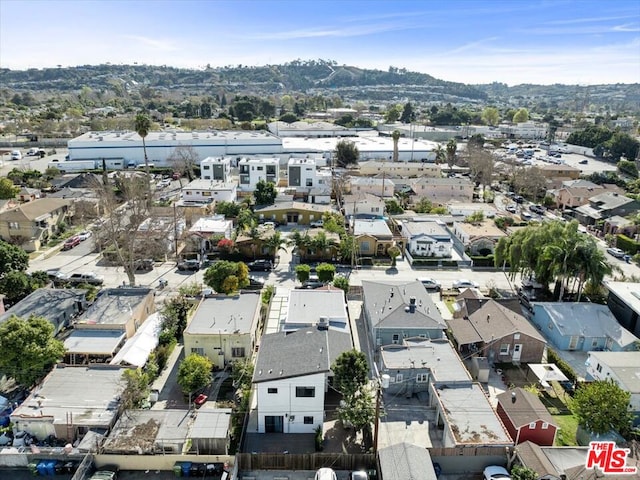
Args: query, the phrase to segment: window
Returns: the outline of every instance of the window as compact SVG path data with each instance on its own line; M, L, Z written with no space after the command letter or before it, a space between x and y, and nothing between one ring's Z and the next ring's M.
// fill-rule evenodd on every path
M592 347L597 347L599 343L598 339L596 338L595 337L592 341Z
M392 337L392 343L397 344L399 341L399 334L394 334Z
M204 170L210 170L210 166L208 165L203 165L202 168Z
M397 375L396 373L396 383L402 383L403 381L403 374L398 373Z
M9 228L12 229L19 229L20 227L18 222L9 222Z
M520 339L520 335L521 334L517 333L515 334L514 335L514 339L516 340Z
M300 397L309 398L315 397L315 387L296 387L296 397Z
M202 196L206 197L210 197L211 196L211 192L209 191L203 191L202 194Z
M204 349L202 348L191 348L191 353L193 353L197 354L201 356L204 356Z
M270 394L276 394L278 393L278 389L276 388L270 387L269 389L268 387L267 393Z
M543 421L541 428L544 429L548 429L549 425L548 423L544 422Z
M314 423L313 418L312 416L305 416L304 419L304 424L307 425L312 424Z
M186 195L190 195L193 193L190 191L186 191L185 193Z
M313 179L306 179L306 186L308 187L312 187L313 185Z
M426 373L420 373L422 374L418 374L416 378L417 383L426 383L428 380L428 374Z
M236 358L240 358L245 356L245 351L244 347L234 347L236 348L232 348L232 357Z
M598 363L596 369L597 371L601 373L602 372L602 368L601 364Z
M264 167L260 166L259 166L255 169L258 171L263 171L264 169Z
M510 346L509 344L501 344L500 349L500 355L508 355Z
M370 245L368 241L367 241L360 243L360 248L361 252L369 252L370 250Z
M536 426L536 424L537 423L533 422L529 424L529 429L531 430L535 430Z

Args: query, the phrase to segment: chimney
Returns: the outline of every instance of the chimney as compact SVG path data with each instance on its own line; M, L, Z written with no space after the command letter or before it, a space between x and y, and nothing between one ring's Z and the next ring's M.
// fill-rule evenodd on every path
M409 302L409 307L410 313L415 313L416 307L416 298L414 297L410 297Z
M516 393L514 390L511 395L512 403L516 403Z
M489 323L491 318L490 314L487 314L487 322Z

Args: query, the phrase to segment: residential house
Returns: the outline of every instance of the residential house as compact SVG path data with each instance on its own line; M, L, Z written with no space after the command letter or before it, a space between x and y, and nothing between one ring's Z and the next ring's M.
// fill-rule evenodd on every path
M185 251L198 253L209 252L217 250L217 243L221 238L231 239L233 230L233 221L227 219L222 215L213 215L200 218L190 227L185 236Z
M480 222L474 222L458 221L454 222L452 231L460 240L463 244L466 251L473 255L478 255L485 256L492 255L500 239L507 236L505 232L496 226L493 220L484 220Z
M185 220L176 218L173 214L164 216L158 211L157 215L151 216L144 220L138 228L134 244L134 248L139 256L143 258L152 258L158 260L165 260L168 253L176 253L177 243L177 238L180 238L185 228Z
M314 228L305 229L301 234L306 241L296 247L296 252L302 261L312 261L335 260L340 255L340 237L338 233L326 231L322 228ZM320 247L324 244L324 248Z
M620 325L607 306L590 303L556 302L539 302L533 304L533 314L532 321L558 349L573 351L592 351L596 350L619 351L631 351L636 349L637 337Z
M571 180L563 181L560 187L547 192L553 197L556 208L562 209L579 207L588 203L590 198L602 192L609 190L613 191L622 190L614 185L599 185L584 179ZM622 191L617 192L622 194Z
M412 479L431 480L436 480L437 477L431 457L428 450L420 446L407 443L398 443L379 449L377 457L378 470L381 480Z
M412 257L426 257L449 258L452 256L452 251L453 243L450 234L443 223L439 221L419 221L407 219L398 221L401 227L401 234L405 240L406 250L410 253Z
M385 390L385 394L410 397L421 392L429 393L429 384L436 382L449 384L472 383L471 377L455 350L446 338L430 340L422 338L409 338L403 340L401 344L381 346L379 354L378 367L379 375L389 375L389 386Z
M70 173L59 176L52 179L51 182L52 189L57 191L65 188L72 189L94 189L98 186L102 185L102 177L93 173L78 173L74 174Z
M390 178L403 177L425 177L438 178L442 176L441 170L440 166L434 163L410 162L406 161L400 162L395 162L372 160L357 163L360 175L365 176L371 176L383 174Z
M516 456L517 463L529 468L536 472L536 480L625 480L634 476L627 474L603 473L599 468L587 469L586 467L589 447L544 447L528 441L520 444L514 449ZM640 461L637 454L632 452L626 459L626 467L636 467L640 472Z
M633 238L638 234L639 228L632 218L627 218L616 215L605 220L601 230L604 235L616 235L621 234L631 238Z
M215 368L222 369L231 361L243 361L251 357L256 343L256 338L260 312L261 301L259 292L249 292L233 296L225 296L206 298L201 301L183 333L185 354L196 353L210 359Z
M440 440L444 448L457 447L477 447L484 446L507 447L513 446L513 441L501 420L494 410L482 386L476 383L451 384L446 382L435 382L430 385L429 406L436 409L436 419L432 424L435 428L436 435L441 436Z
M132 367L141 368L145 366L150 355L158 345L164 319L158 311L150 315L137 330L133 337L129 338L126 342L109 363L112 365L130 366Z
M26 319L32 315L45 318L53 325L55 336L70 325L72 320L87 308L86 290L80 289L63 289L41 288L36 290L14 305L4 313L0 315L0 324L4 322L14 315L20 318Z
M315 160L311 158L290 158L288 162L288 187L297 189L295 191L305 191L310 188L318 186L317 179L317 172Z
M89 308L76 320L75 329L110 330L119 330L126 333L126 338L132 337L141 324L155 311L154 294L152 288L138 287L121 287L104 289Z
M41 198L41 193L39 189L24 187L22 187L18 193L18 198L20 202L24 203L32 201Z
M226 183L231 180L231 157L207 157L200 162L201 179L221 182Z
M498 212L496 206L492 203L466 203L454 202L447 205L447 209L450 215L468 217L480 213L482 214L484 218L493 218L497 216Z
M65 363L69 365L86 365L100 363L111 363L117 352L126 343L126 332L121 329L74 329L64 340L65 353L64 358Z
M474 184L467 177L459 178L434 178L422 177L410 182L411 196L411 202L416 203L423 198L430 200L434 204L447 204L452 202L471 203L473 200Z
M192 444L190 451L202 455L229 455L229 448L231 428L231 421L232 409L228 408L206 408L199 410L193 423L191 429L189 436Z
M394 194L395 185L392 179L386 178L358 177L350 177L347 189L352 195L355 195L367 193L383 198L392 198Z
M256 397L257 433L314 433L318 427L322 427L325 417L325 397L332 378L331 367L339 355L353 348L351 335L321 325L290 332L267 334L262 337L254 371L253 381Z
M268 183L272 183L278 185L280 177L279 158L243 158L238 162L239 176L239 189L244 192L250 192L254 191L258 182L262 180Z
M312 204L293 201L284 202L277 202L272 205L256 207L254 211L260 220L267 221L272 221L278 224L289 225L307 225L314 221L322 220L324 213L329 213L333 211L332 207L328 205Z
M575 208L574 213L575 218L581 223L585 225L594 225L599 221L615 216L625 216L636 213L640 208L640 203L636 200L625 196L616 192L605 192L589 198L589 203Z
M497 395L498 404L496 409L498 414L514 442L517 445L523 442L529 441L542 446L553 446L558 428L557 424L537 395L518 387Z
M359 193L361 194L345 195L343 198L343 208L345 217L368 218L380 218L384 216L385 208L385 201L381 197L367 193Z
M562 185L562 182L568 180L576 180L580 178L581 173L581 169L565 164L545 164L537 167L542 175L555 187Z
M524 316L491 299L476 302L478 309L470 309L467 318L456 318L446 321L458 349L463 355L474 354L487 357L490 363L499 363L512 362L519 363L542 362L546 341Z
M380 282L362 281L363 297L363 312L366 330L373 348L378 348L385 345L401 344L403 339L415 337L430 339L438 339L443 338L446 325L438 308L420 281L404 282Z
M289 291L288 302L285 308L281 308L282 316L280 321L281 331L288 332L319 325L327 326L327 328L349 333L350 329L349 319L347 311L344 291L340 289L334 289L330 290L322 289L307 290L303 289L293 289Z
M10 419L14 427L14 432L25 431L42 441L52 434L59 439L71 443L89 431L103 432L109 430L117 418L120 399L124 386L122 379L123 368L101 365L87 367L69 367L59 366L53 369L37 387L32 391L27 399L11 413Z
M58 225L66 221L72 214L71 207L72 201L64 199L40 198L0 213L0 239L20 245L28 252L36 251L52 236L58 232Z
M640 337L640 323L639 319L640 313L640 283L634 282L622 282L604 281L604 285L608 291L607 305L620 324L626 329L638 337Z
M387 256L387 250L396 244L396 240L386 221L382 219L353 219L353 233L356 242L357 254L362 257L369 257L373 256L380 257ZM404 237L399 237L400 242L396 245L402 250L404 245Z
M636 425L640 424L640 351L620 352L590 351L586 362L587 368L587 380L612 380L623 390L630 393L630 410L634 413Z
M181 191L182 203L189 203L206 204L218 202L235 202L237 198L237 188L236 184L229 182L224 182L215 180L201 179L195 179L183 187Z

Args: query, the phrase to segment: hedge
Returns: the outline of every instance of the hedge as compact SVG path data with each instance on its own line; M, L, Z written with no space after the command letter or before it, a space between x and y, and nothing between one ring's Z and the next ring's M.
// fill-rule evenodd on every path
M473 266L476 267L495 267L494 255L492 253L491 255L483 256L470 256L473 262Z
M577 377L572 367L568 363L561 359L555 351L551 349L547 349L547 359L549 363L554 363L563 374L573 383L577 382Z
M616 240L616 246L624 251L629 254L632 255L636 254L640 248L640 244L634 240L622 234L618 234Z

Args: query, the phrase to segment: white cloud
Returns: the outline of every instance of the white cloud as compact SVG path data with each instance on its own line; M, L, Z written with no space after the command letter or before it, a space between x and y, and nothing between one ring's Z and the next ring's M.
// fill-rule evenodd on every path
M177 51L178 49L172 41L166 40L161 40L143 36L135 35L122 35L122 39L123 38L127 40L132 40L146 47L149 47L155 50L164 51L164 52Z

